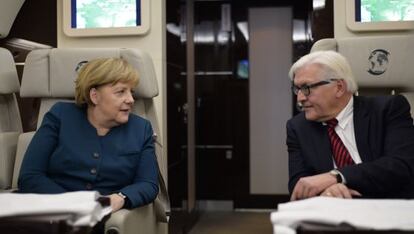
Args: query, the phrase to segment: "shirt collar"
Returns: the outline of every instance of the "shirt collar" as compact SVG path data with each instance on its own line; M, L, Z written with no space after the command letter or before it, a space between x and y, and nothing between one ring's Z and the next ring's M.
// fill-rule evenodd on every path
M338 126L342 128L343 129L345 129L348 123L352 120L353 110L353 105L354 99L352 95L351 98L348 103L345 107L338 115L336 118L338 121Z

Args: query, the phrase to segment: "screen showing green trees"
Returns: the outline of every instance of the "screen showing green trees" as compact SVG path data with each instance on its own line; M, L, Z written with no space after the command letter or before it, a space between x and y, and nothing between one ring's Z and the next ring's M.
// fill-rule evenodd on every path
M401 21L414 20L414 0L361 0L361 22L370 22L393 21Z
M137 3L139 6L139 0L76 0L76 28L98 28L121 27L134 27L138 26L140 21L139 17L139 13L137 9Z

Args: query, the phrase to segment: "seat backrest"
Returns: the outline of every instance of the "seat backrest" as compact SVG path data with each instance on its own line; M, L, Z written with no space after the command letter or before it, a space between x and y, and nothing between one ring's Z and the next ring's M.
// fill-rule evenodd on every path
M109 57L122 58L129 62L138 71L140 78L139 84L134 93L135 103L133 108L133 112L147 119L151 122L155 136L157 158L162 178L166 178L167 172L167 165L162 153L162 145L157 116L154 107L153 98L158 95L158 88L155 70L151 57L146 53L138 49L114 48L71 48L63 49L55 48L53 49L44 49L34 50L29 53L26 59L23 74L20 95L23 97L40 98L41 102L38 118L38 128L40 125L44 115L50 108L55 103L62 100L69 101L73 101L75 92L75 80L77 76L76 68L80 62L87 61L97 58L105 58ZM16 161L15 170L19 170L21 161L25 151L24 142L21 150L19 145L19 150ZM13 187L17 186L17 178L14 178L14 182Z
M41 99L41 108L39 112L38 126L40 126L42 119L44 115L54 103L63 99L73 100L75 92L75 80L77 76L76 68L80 62L87 61L97 58L110 57L122 58L126 60L139 71L140 77L140 81L135 93L136 105L135 103L134 112L151 121L155 132L158 132L158 121L149 117L157 118L149 113L153 111L153 107L144 106L152 104L152 98L158 95L158 89L154 67L151 59L148 54L137 49L97 48L82 48L60 49L45 49L35 50L29 53L26 59L24 69L20 94L23 97L36 97Z
M22 125L16 97L16 93L18 93L20 88L17 72L13 57L7 49L0 48L0 127L0 190L10 188L12 179L13 168L17 143L17 137L22 131Z
M340 53L346 57L350 64L359 88L359 94L373 94L384 93L388 94L399 93L405 96L410 103L412 116L414 116L414 65L411 57L414 53L414 35L405 35L403 36L382 36L356 37L332 39L323 39L316 42L313 46L311 52L321 50L334 50Z
M20 86L16 69L13 57L10 52L6 49L0 47L0 83L1 81L0 90L0 132L22 132L22 127L16 96L15 94L19 92Z

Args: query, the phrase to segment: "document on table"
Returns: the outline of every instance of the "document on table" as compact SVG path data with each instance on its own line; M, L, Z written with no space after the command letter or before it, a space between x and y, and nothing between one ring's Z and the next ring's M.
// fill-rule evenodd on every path
M70 225L79 226L93 226L112 211L110 206L102 206L97 200L100 196L98 192L88 191L79 191L77 192L71 192L60 194L30 194L8 193L0 193L0 217L8 217L22 215L29 215L56 214L69 213L74 214L74 220L70 220L68 221Z
M360 229L383 230L389 230L414 231L414 200L394 199L344 199L325 197L315 197L307 199L279 204L277 211L271 213L271 221L273 225L274 233L283 234L294 234L297 226L302 222L310 222L324 224L337 225L346 223L347 224Z

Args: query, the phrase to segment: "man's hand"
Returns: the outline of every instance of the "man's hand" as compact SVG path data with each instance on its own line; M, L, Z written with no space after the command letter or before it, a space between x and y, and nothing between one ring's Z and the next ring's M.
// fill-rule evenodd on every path
M349 199L352 199L353 196L362 196L358 191L348 188L346 185L339 183L332 185L324 190L321 194L321 196L333 197Z
M123 198L117 194L113 194L109 195L111 207L112 209L112 213L116 212L117 211L123 207L125 202L124 198Z
M303 199L312 197L317 196L323 191L332 185L336 184L337 183L336 178L331 175L328 173L322 173L324 174L320 174L313 176L303 177L299 179L295 186L291 196L291 201Z

